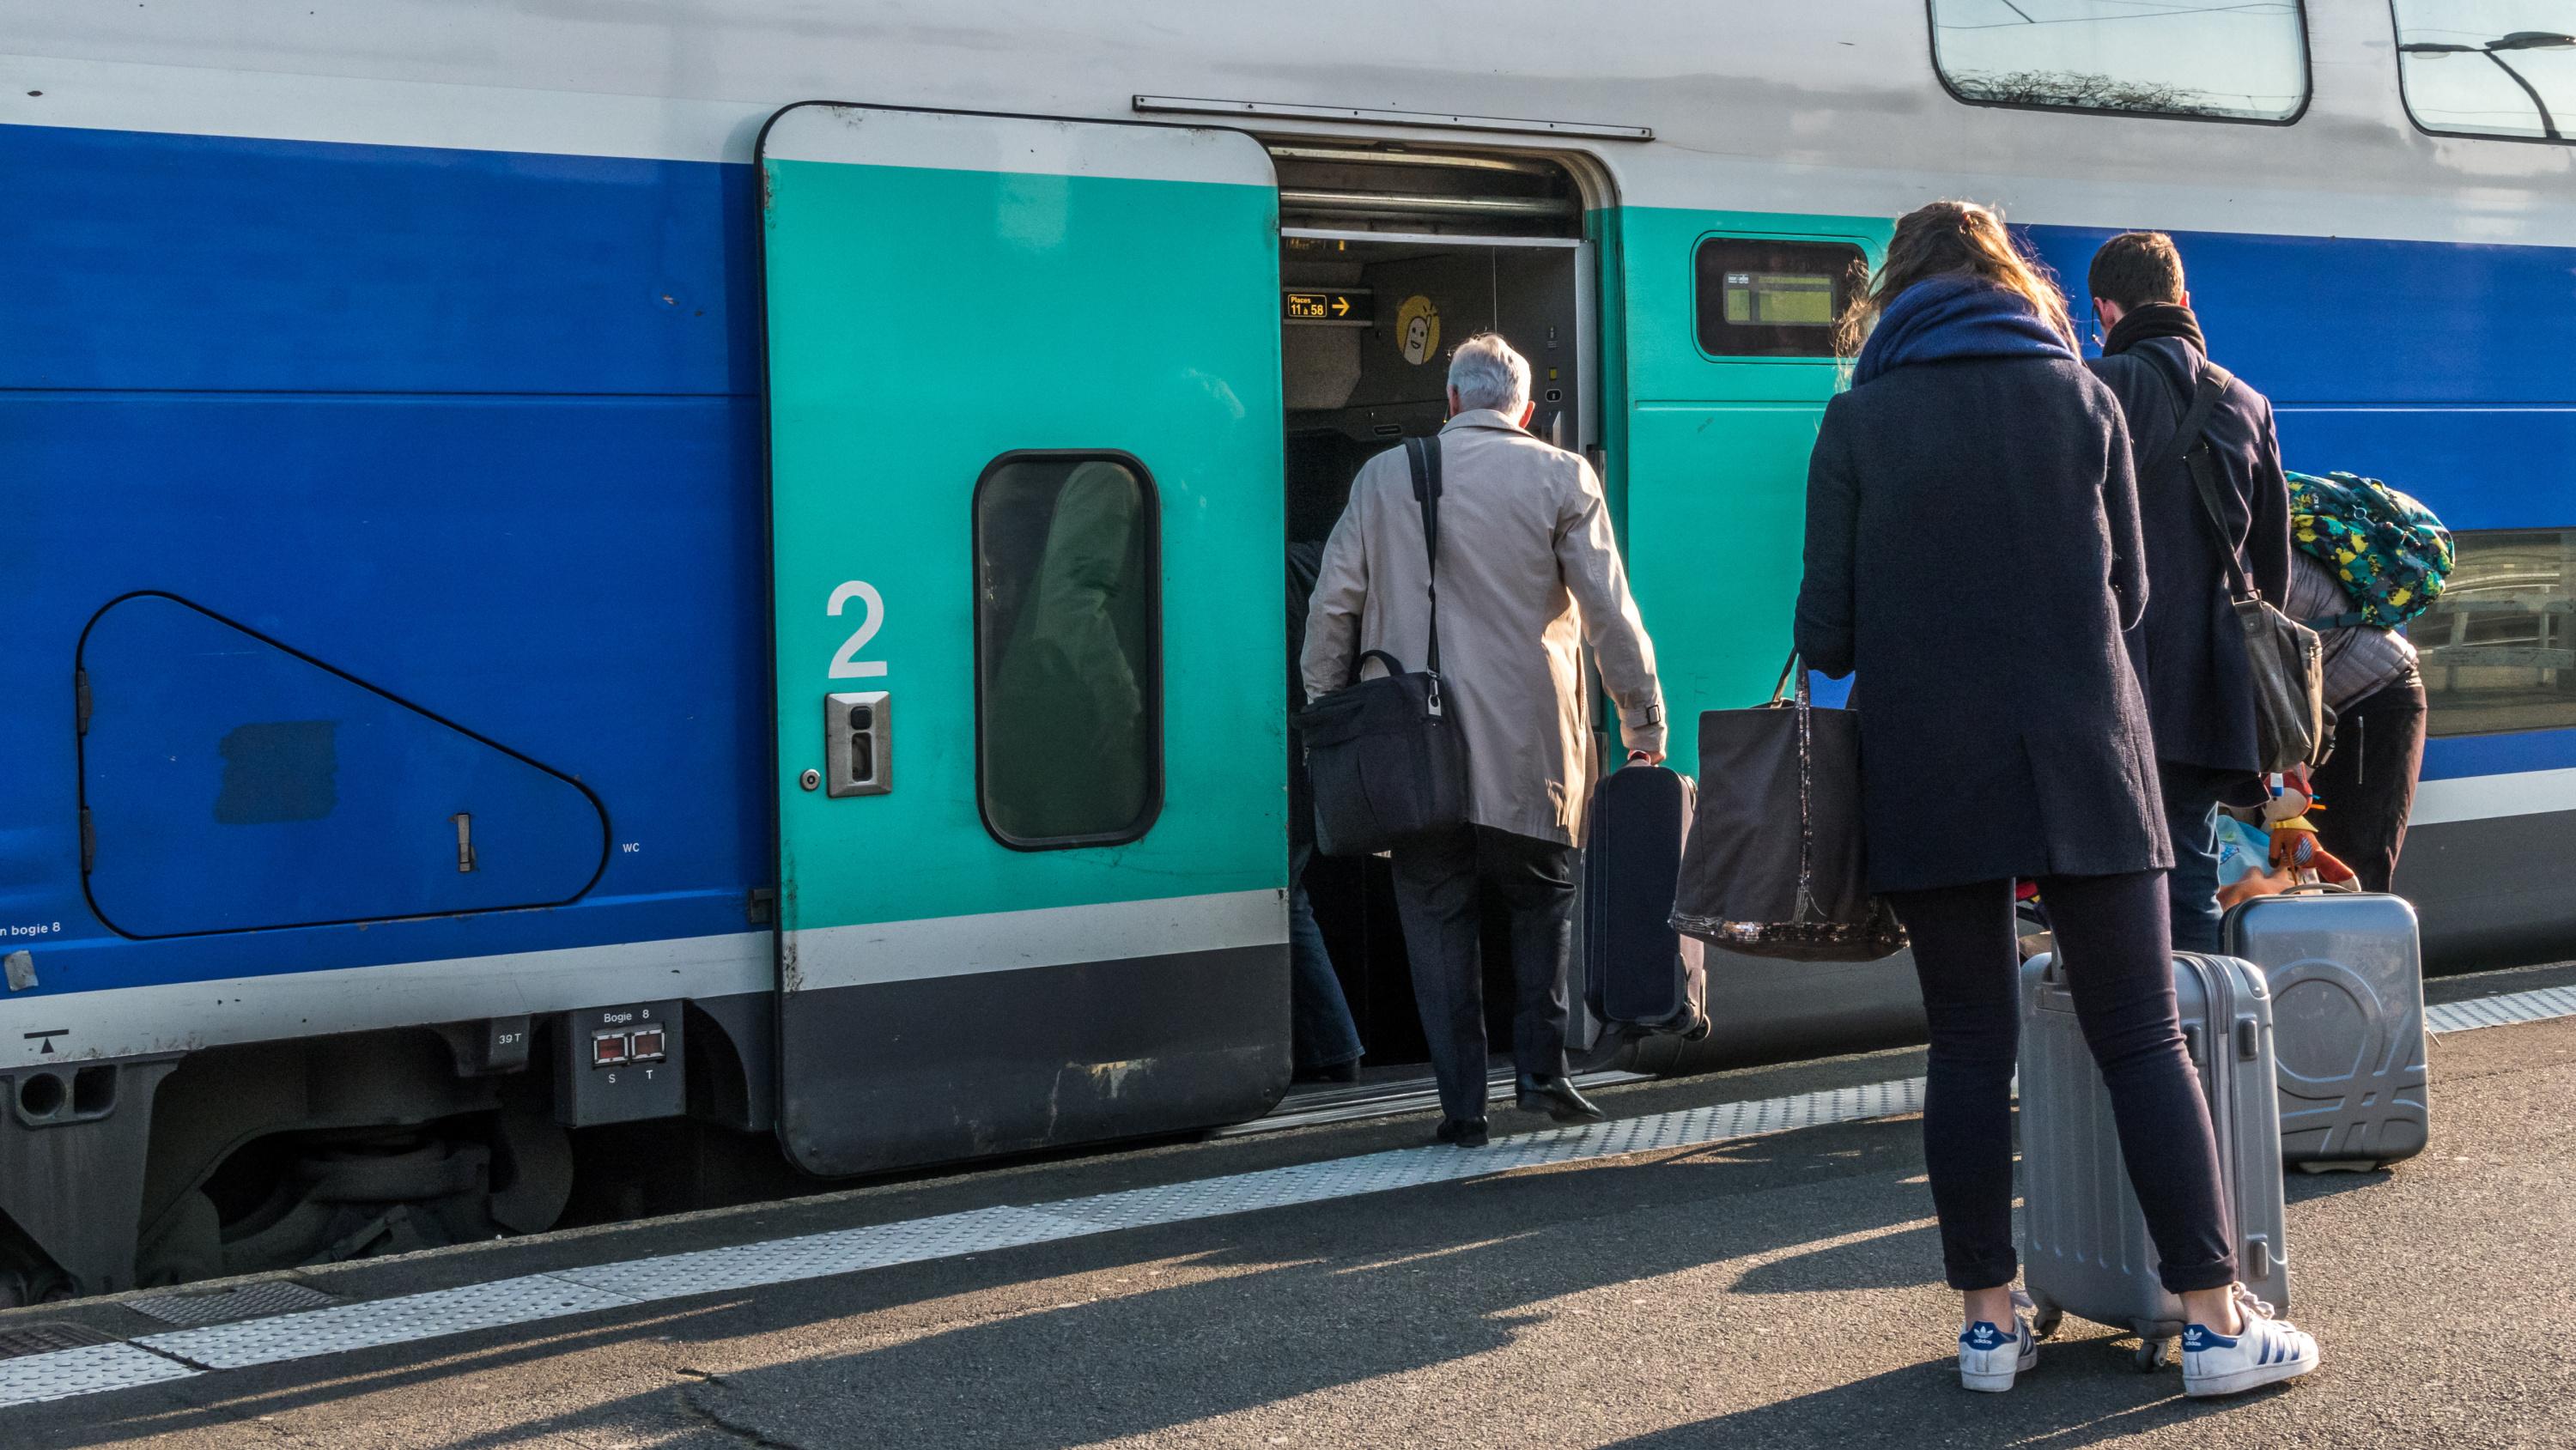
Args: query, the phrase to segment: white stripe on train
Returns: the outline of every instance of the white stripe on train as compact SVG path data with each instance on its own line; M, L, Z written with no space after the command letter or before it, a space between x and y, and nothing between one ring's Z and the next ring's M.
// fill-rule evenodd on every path
M620 1002L761 992L776 985L769 933L747 933L121 988L0 1002L0 1070L76 1058L104 1058L334 1033L577 1009ZM814 990L1104 960L1275 944L1285 940L1285 896L1275 889L820 929L801 934L794 986ZM2422 827L2576 810L2576 768L2425 780L2410 823ZM22 1033L58 1029L63 1037L31 1040Z
M2424 780L2420 783L2409 826L2426 826L2576 810L2576 768Z
M560 15L478 0L369 0L247 27L227 0L158 0L144 12L0 2L16 45L58 54L0 56L0 124L603 157L745 163L768 116L805 99L1129 121L1135 93L1200 94L1305 105L1385 107L1391 75L1416 108L1654 128L1656 141L1591 147L1625 205L1840 216L1892 215L1935 195L1964 193L2007 205L2019 221L2069 225L2508 244L2576 245L2576 218L2555 147L2424 137L2405 118L2383 9L2309 17L2320 81L2302 123L2281 128L1965 106L1938 89L1920 0L1846 0L1835 8L1779 7L1766 18L1675 9L1653 28L1596 27L1576 34L1543 74L1523 66L1526 34L1561 18L1538 0L1500 0L1491 26L1442 34L1393 71L1301 43L1321 29L1435 28L1361 0L1235 10L1184 37L1132 6L1046 7L1019 0L955 0L937 28L914 24L896 7L843 6L824 23L787 25L748 1ZM1437 140L1441 131L1211 115L1207 124ZM1454 145L1547 144L1547 137L1468 134Z
M777 981L770 933L746 933L105 989L0 1001L0 1069L389 1028L679 998L705 998L770 991ZM792 987L814 990L1078 963L1283 944L1287 939L1285 892L1277 888L829 928L797 934Z

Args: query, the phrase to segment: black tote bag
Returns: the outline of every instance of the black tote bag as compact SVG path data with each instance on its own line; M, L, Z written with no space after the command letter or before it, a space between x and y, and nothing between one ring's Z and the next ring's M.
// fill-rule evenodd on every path
M1465 825L1468 812L1468 768L1464 736L1447 705L1441 681L1437 613L1438 502L1441 491L1438 439L1405 440L1415 497L1422 511L1430 580L1426 670L1412 673L1386 651L1367 650L1354 661L1351 684L1313 703L1293 721L1304 739L1314 802L1317 849L1330 856L1369 855L1418 837ZM1372 657L1382 662L1389 673L1375 680L1358 681L1359 668Z
M1757 708L1705 712L1700 725L1700 792L1681 867L1670 925L1674 930L1736 953L1798 961L1870 961L1887 956L1907 943L1890 907L1866 889L1860 801L1860 738L1856 711L1812 707L1806 671L1793 654L1771 701Z

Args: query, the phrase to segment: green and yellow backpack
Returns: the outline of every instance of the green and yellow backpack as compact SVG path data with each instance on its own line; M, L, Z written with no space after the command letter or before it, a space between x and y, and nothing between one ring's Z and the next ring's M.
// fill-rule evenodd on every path
M2292 529L2296 546L2333 568L2357 607L2354 613L2306 622L2317 630L2368 624L2394 628L2426 610L2442 592L2456 559L2451 534L2438 517L2413 497L2378 480L2343 472L2320 476L2292 472L2288 474Z

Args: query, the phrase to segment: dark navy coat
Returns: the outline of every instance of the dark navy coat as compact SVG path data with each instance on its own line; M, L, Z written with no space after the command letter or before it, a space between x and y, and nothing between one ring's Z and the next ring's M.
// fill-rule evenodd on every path
M2186 339L2152 338L2089 365L2120 399L2133 442L2148 579L2147 613L2131 640L2133 659L2147 702L2159 760L2251 777L2258 767L2254 703L2241 626L2230 606L2215 537L2187 467L2179 463L2149 475L2176 435L2203 357ZM2239 381L2219 400L2208 428L2231 544L2254 586L2276 607L2286 606L2292 547L2287 490L2269 400Z
M1826 410L1810 465L1805 564L1794 635L1807 664L1832 676L1857 671L1854 699L1862 717L1864 821L1872 888L1887 892L2018 877L2114 874L2169 866L2146 709L2123 640L2148 600L2128 434L2113 393L2072 358L1957 358L1895 367L1835 398Z

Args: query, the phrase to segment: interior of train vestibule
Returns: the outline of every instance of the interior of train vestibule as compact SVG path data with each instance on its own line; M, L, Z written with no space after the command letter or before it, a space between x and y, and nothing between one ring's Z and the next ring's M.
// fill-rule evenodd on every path
M1446 419L1446 365L1457 344L1481 332L1498 332L1531 361L1535 436L1600 461L1596 364L1594 249L1583 237L1583 201L1575 179L1564 167L1544 158L1305 140L1270 145L1280 182L1286 544L1320 546L1343 509L1354 474L1366 460L1412 436L1434 435ZM1365 1046L1364 1074L1371 1079L1425 1075L1427 1059L1385 860L1317 858L1304 880ZM1486 964L1489 1043L1501 1062L1510 1046L1511 972L1499 916L1488 916ZM1575 1044L1587 1041L1579 961L1572 984Z

